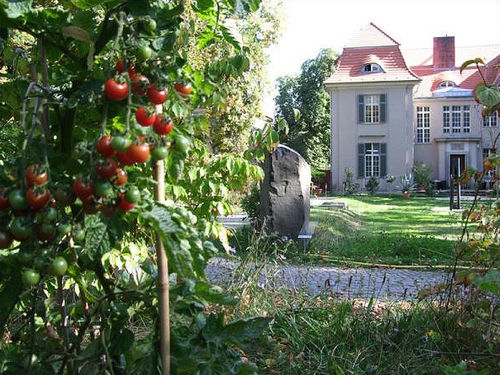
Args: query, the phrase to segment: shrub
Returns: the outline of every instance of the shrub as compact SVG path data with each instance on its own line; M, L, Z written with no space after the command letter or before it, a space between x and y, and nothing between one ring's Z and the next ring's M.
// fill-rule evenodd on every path
M420 188L425 190L427 186L431 183L432 167L422 162L416 161L412 169L416 185Z
M354 182L354 175L353 171L349 168L345 168L344 172L346 177L345 176L345 180L343 183L343 189L346 194L351 195L355 193L359 190L359 184Z
M373 176L366 182L365 187L370 195L374 195L377 191L379 188L379 182L377 178Z
M244 196L241 200L241 205L243 209L253 221L257 220L259 216L260 208L260 190L258 184L255 184L250 190L248 194Z

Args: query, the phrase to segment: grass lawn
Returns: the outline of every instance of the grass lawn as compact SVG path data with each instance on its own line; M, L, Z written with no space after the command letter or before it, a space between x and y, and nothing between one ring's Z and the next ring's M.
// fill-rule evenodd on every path
M311 220L318 222L318 226L305 254L299 252L294 260L318 263L344 263L352 261L366 263L431 266L452 264L454 257L454 244L461 232L460 213L455 211L451 213L448 209L449 201L425 197L414 197L406 199L398 195L390 196L362 196L340 197L336 199L347 203L348 209L344 210L328 207L314 207L311 211Z

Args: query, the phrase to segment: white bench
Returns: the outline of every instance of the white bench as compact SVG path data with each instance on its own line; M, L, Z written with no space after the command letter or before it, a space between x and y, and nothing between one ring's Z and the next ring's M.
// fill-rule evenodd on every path
M297 238L297 239L302 241L304 252L306 249L308 244L312 238L313 235L317 226L317 222L311 221L313 222L309 222L309 224L307 228L302 228Z

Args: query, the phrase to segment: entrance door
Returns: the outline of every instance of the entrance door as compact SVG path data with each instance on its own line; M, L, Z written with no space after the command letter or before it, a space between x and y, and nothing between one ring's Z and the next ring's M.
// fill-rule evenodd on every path
M450 155L450 174L455 178L457 178L461 176L466 168L465 161L465 155L461 154L463 155Z

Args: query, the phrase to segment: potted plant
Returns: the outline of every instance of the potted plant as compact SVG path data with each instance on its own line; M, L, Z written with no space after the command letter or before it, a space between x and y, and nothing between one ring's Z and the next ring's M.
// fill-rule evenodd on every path
M422 162L416 161L412 169L416 186L419 191L425 191L431 183L432 167Z
M412 197L411 196L411 191L414 185L413 179L413 175L410 173L404 175L400 177L400 184L399 188L401 189L403 197L408 198Z

